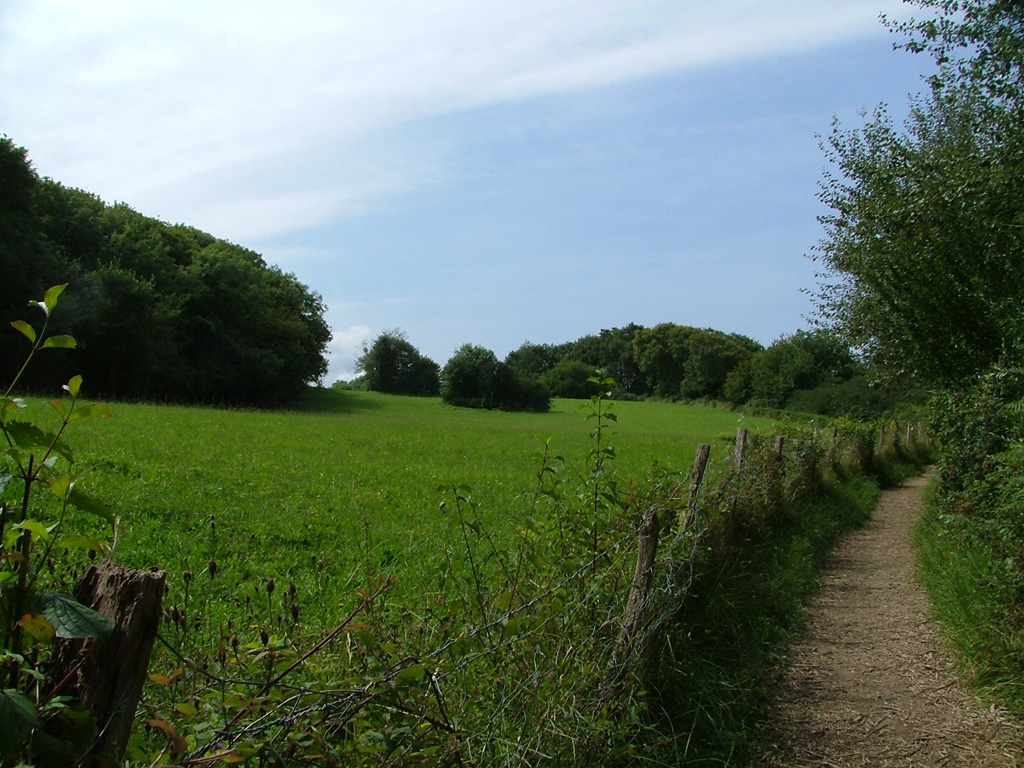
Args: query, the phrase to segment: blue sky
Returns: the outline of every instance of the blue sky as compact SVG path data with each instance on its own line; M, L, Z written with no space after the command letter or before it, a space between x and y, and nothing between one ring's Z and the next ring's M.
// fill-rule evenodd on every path
M674 322L746 334L764 343L808 325L817 268L806 256L820 237L816 191L827 165L818 143L836 115L846 128L861 124L860 111L886 101L899 117L929 61L892 50L894 39L878 22L879 14L908 15L897 0L719 0L715 3L659 0L520 0L516 4L463 0L348 2L167 2L7 0L0 7L0 131L28 149L38 172L169 222L185 222L253 249L324 296L333 332L329 380L350 376L362 343L396 327L440 365L464 342L482 344L502 356L525 341L558 343L614 326Z

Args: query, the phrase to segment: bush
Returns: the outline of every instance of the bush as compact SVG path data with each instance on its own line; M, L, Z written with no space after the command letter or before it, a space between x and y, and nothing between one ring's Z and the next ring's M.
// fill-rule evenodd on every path
M464 344L448 362L441 373L440 393L445 403L456 406L499 410L547 412L550 406L550 393L539 380L520 378L508 364L499 361L493 352L480 346Z
M363 372L366 389L392 394L431 396L438 395L440 386L439 375L440 368L434 361L424 356L407 340L402 332L396 330L382 333L370 347L366 347L356 364L357 370Z
M578 399L587 399L594 393L595 387L589 380L594 374L594 368L581 361L567 359L558 362L553 368L542 374L541 380L555 397Z

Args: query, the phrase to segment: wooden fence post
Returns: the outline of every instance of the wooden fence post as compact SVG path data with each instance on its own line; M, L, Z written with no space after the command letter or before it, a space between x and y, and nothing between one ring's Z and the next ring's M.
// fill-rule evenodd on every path
M76 587L75 596L78 601L113 619L115 623L113 635L105 642L98 639L57 641L49 678L53 685L62 685L59 695L72 695L89 710L96 722L99 733L94 749L78 764L94 766L116 766L121 764L148 669L150 657L160 619L165 573L132 570L106 560L89 568Z
M639 530L637 562L631 591L628 599L618 643L618 650L628 649L632 644L639 625L647 599L653 575L659 531L658 512L657 508L651 508L645 513Z
M734 461L736 467L742 466L744 458L746 445L747 434L747 430L742 427L738 429L735 448Z
M688 528L696 512L697 499L703 480L709 459L711 447L709 444L699 444L698 447L689 491L688 504L688 511L685 523L683 528Z

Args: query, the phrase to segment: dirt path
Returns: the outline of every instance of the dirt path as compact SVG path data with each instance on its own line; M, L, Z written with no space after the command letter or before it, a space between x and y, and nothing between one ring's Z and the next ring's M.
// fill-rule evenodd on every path
M958 685L937 627L929 619L929 602L915 578L911 530L921 515L926 478L918 478L884 494L870 524L846 539L836 552L811 607L810 626L805 638L791 649L777 695L776 716L767 736L774 745L763 762L771 768L874 766L971 767L1022 766L1022 734Z

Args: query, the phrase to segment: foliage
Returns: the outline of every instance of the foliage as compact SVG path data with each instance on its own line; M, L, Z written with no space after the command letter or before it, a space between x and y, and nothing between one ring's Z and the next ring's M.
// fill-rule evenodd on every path
M623 328L602 329L599 333L584 336L574 341L557 345L526 343L509 353L505 360L521 378L555 378L554 385L548 383L554 395L559 396L561 382L578 393L571 397L589 398L591 392L578 386L568 384L560 373L550 374L559 363L566 369L575 369L570 379L577 384L582 383L578 376L585 366L587 373L582 382L597 369L616 382L616 398L624 395L637 397L649 394L646 378L641 372L634 357L634 338L644 328L632 323Z
M60 692L44 674L49 649L58 638L109 637L113 621L83 605L60 590L75 552L104 553L110 546L94 537L92 527L84 526L80 534L68 530L77 519L73 510L95 518L113 529L116 523L112 510L83 493L75 475L73 454L64 437L69 428L84 420L111 415L104 406L80 403L81 376L72 377L62 389L65 397L49 401L48 406L57 424L52 431L24 418L25 400L11 395L39 350L75 348L75 339L65 334L47 335L51 315L67 285L55 285L46 291L42 301L29 303L45 313L41 330L21 319L10 323L32 346L0 401L0 430L5 448L0 469L0 696L0 765L11 766L32 761L53 765L70 764L91 749L98 729L89 712Z
M393 394L432 396L438 395L440 390L440 368L435 362L425 357L409 342L401 331L395 330L381 333L370 347L364 346L363 353L356 362L356 371L364 374L364 384L368 390Z
M593 376L595 368L579 360L562 359L540 377L541 382L545 385L554 397L558 397L578 399L587 399L594 393L594 386L590 380Z
M1024 372L1020 369L998 369L981 378L977 385L960 392L938 395L933 402L933 428L940 445L940 478L926 519L919 531L924 578L946 631L960 651L972 681L991 692L1018 713L1024 712L1024 687L1020 686L1024 641L1024 530L1020 512L1024 494Z
M591 427L590 448L581 462L562 459L549 440L534 461L535 487L518 494L504 481L496 510L490 496L448 479L462 469L436 479L440 509L414 530L415 503L393 528L364 524L362 544L318 532L315 521L337 525L352 515L319 515L307 505L301 519L264 521L249 513L239 519L252 536L241 554L232 545L239 538L226 518L208 522L209 536L191 534L192 559L208 566L175 579L164 635L165 651L155 660L146 702L149 729L137 734L130 747L133 762L195 764L216 758L261 764L522 765L544 758L561 765L670 763L721 758L738 748L741 729L749 736L763 699L758 681L798 610L796 582L807 584L816 557L806 540L819 547L846 524L834 499L810 515L802 505L816 490L827 453L795 435L781 474L770 451L754 448L741 481L722 460L706 486L698 515L688 525L684 473L657 468L647 474L624 476L620 464L631 427L618 427L619 408L605 399L611 382L596 378L599 394L583 404L582 417ZM621 614L634 568L637 522L652 507L662 519L661 555L648 613L634 645L622 645ZM426 408L414 399L380 398L372 393L332 392L344 418L359 418L358 401L407 410L410 425ZM486 422L505 453L512 423L550 417L459 412L475 439ZM680 406L625 403L622 409L640 419L653 408L665 420ZM138 467L122 464L104 476L138 487ZM383 457L390 465L409 451L390 442ZM231 414L230 419L284 419L286 414ZM781 521L793 521L798 535L773 533ZM281 536L279 555L257 549ZM442 460L470 454L444 445ZM361 478L352 484L365 496L377 495ZM679 443L677 426L663 425L673 444ZM146 485L160 485L158 475L146 474ZM326 465L310 467L314 476L325 474ZM176 472L196 472L177 460ZM232 432L221 424L212 430L222 436ZM325 551L325 539L343 543Z
M330 338L321 297L278 268L267 265L259 254L191 228L145 217L124 204L108 205L95 196L37 176L24 150L4 137L0 141L0 177L6 193L0 205L0 271L6 276L0 287L0 321L16 321L24 295L37 295L58 280L70 280L73 286L64 297L57 332L73 327L80 346L75 365L96 393L119 398L270 404L293 398L326 373L325 347ZM68 372L68 360L59 354L36 364L23 380L25 387L38 388ZM13 340L0 338L0 375L10 379L18 355Z
M1024 105L1017 54L1024 39L1024 14L1019 3L972 0L961 2L920 1L915 4L948 14L938 19L893 26L914 35L907 49L933 52L941 69L929 82L930 92L915 101L902 132L880 107L862 128L847 131L834 124L825 153L837 171L826 176L820 198L834 212L822 218L826 234L815 255L832 279L822 290L821 314L894 376L914 376L927 385L956 386L998 362L1014 365L1023 347L1024 265L1020 257L1024 243Z
M465 344L449 359L441 373L441 397L447 404L464 407L518 411L522 410L544 412L550 408L550 394L539 381L518 377L509 364L499 361L493 352L482 347Z
M732 371L744 364L761 347L758 343L737 334L728 334L711 329L701 329L664 322L652 328L639 330L634 337L634 353L637 366L647 378L649 386L660 396L671 398L682 396L689 398L723 398L727 378Z

